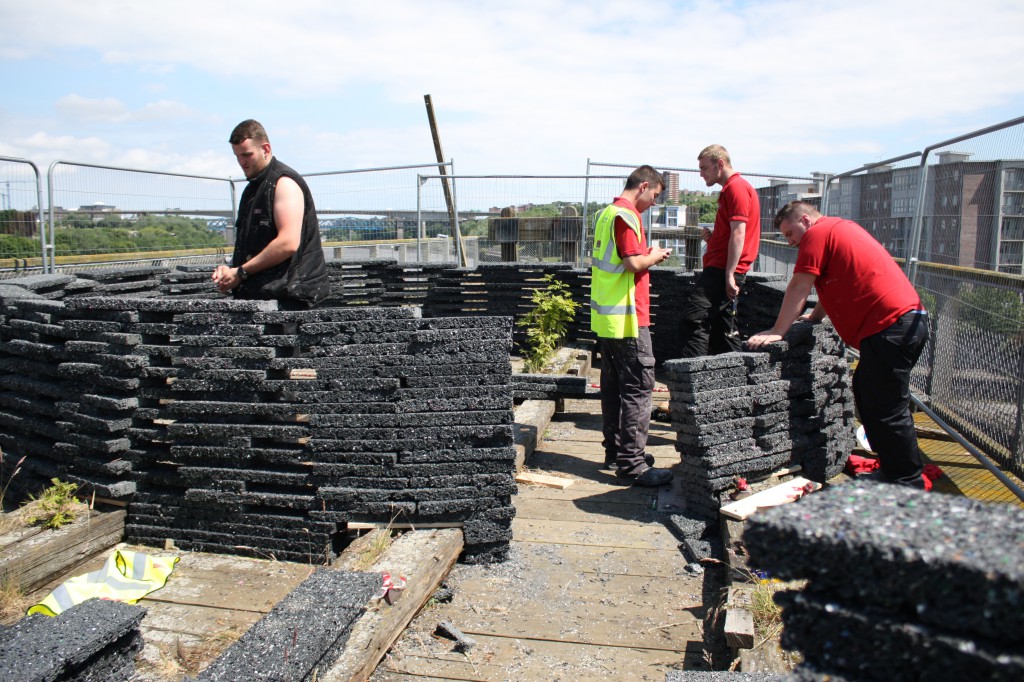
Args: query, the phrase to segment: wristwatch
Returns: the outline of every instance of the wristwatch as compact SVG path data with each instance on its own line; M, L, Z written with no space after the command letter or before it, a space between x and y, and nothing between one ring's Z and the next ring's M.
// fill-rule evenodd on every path
M249 273L241 266L237 266L237 274L241 282L246 281L249 277Z

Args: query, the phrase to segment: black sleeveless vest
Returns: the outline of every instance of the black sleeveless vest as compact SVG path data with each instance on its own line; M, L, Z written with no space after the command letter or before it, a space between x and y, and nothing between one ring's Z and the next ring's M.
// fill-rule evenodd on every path
M242 265L259 253L278 235L273 213L273 206L277 182L283 176L289 177L299 185L304 195L304 211L299 248L290 259L251 276L234 289L235 299L266 299L297 300L312 306L317 305L329 295L329 283L314 202L306 181L295 171L273 157L267 167L247 184L240 201L233 260L233 266Z

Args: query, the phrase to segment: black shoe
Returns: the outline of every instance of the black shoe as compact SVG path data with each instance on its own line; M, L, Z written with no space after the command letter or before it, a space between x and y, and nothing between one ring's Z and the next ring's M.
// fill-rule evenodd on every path
M625 473L620 470L616 470L616 476L621 479L631 481L633 485L652 488L659 487L668 483L672 480L674 476L672 472L666 469L658 469L645 465L636 473Z
M614 469L617 465L617 459L615 455L610 456L606 455L604 462L604 468L609 469ZM655 459L653 455L645 452L644 460L647 466L653 467L655 463Z

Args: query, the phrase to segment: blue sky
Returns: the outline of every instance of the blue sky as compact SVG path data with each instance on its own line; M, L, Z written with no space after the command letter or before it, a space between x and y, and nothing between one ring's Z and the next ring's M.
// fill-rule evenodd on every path
M767 0L702 2L530 0L499 4L488 0L392 0L379 4L325 0L224 2L110 0L9 0L0 4L0 63L5 95L0 101L0 155L28 158L43 168L55 159L157 170L240 177L226 138L236 122L253 116L266 125L277 156L304 173L429 162L434 156L422 95L432 94L446 157L454 159L458 174L582 174L588 160L693 168L697 151L713 141L727 146L739 171L802 175L815 171L838 172L919 149L929 144L1024 114L1024 3L1017 0L860 0L848 3Z

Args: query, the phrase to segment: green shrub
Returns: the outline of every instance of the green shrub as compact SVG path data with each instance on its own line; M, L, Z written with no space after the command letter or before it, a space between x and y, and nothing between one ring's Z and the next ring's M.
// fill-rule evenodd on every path
M566 284L556 279L553 274L548 274L542 279L547 283L546 287L534 290L531 296L534 307L518 321L517 326L527 327L527 341L524 350L524 358L527 371L538 372L542 370L558 347L565 335L569 324L574 317L579 304L573 300Z

